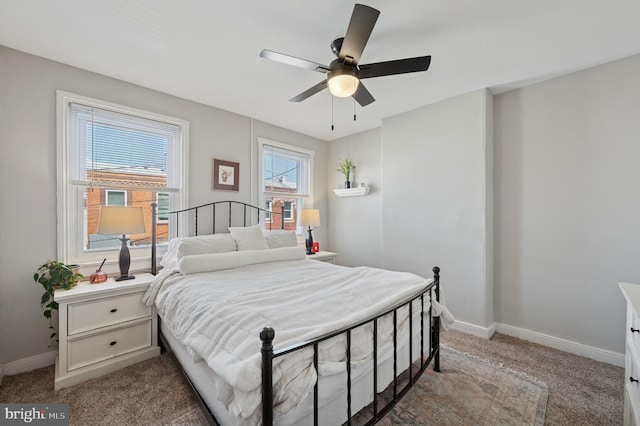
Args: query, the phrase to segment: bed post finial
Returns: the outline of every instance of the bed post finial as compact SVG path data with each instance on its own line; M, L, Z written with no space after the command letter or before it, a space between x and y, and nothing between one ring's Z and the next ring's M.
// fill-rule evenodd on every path
M273 424L273 387L272 380L273 340L275 336L275 332L273 328L269 327L264 327L260 334L260 338L262 342L261 352L262 354L262 402L263 426L269 426Z

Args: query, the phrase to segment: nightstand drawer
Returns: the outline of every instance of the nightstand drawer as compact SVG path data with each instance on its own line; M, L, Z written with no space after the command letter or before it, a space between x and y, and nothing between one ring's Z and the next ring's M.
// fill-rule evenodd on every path
M135 292L111 297L70 304L68 308L68 335L70 336L84 331L93 330L103 327L127 321L150 316L152 312L152 307L144 305L141 300L145 292Z
M68 341L68 363L67 367L69 371L75 369L124 354L147 347L150 347L152 343L152 321L148 320L137 324L107 332L88 336Z

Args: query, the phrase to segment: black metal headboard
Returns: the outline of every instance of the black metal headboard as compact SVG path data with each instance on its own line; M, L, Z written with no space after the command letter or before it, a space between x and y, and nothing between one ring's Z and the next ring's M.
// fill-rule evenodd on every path
M179 225L182 215L193 214L193 235L199 235L199 213L204 210L210 211L211 217L211 233L216 234L216 228L217 210L217 206L225 204L227 208L222 212L222 218L227 220L228 227L234 226L247 226L247 221L251 225L254 220L258 225L260 222L260 217L261 213L273 215L280 215L280 227L277 229L284 229L284 205L279 212L272 211L245 203L236 201L218 201L168 213L170 218L174 215L175 231L175 237L181 237ZM152 216L151 257L151 273L156 276L157 270L156 248L157 240L156 232L157 218L157 203L152 203ZM242 208L242 219L238 220L239 214L238 209ZM273 229L273 219L269 224L268 229ZM189 230L185 230L186 234L182 236L188 236ZM240 206L234 210L233 206ZM233 220L235 217L235 224Z

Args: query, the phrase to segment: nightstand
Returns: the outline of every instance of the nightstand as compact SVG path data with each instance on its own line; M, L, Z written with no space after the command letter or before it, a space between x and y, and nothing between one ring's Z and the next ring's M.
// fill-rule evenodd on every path
M321 261L335 264L335 259L338 255L335 253L330 252L326 251L320 251L313 255L307 255L306 257L307 259Z
M138 274L134 280L116 282L111 277L105 283L95 284L82 282L70 290L56 290L54 299L59 305L59 324L58 329L59 351L55 367L55 391L159 355L160 351L157 340L157 316L155 307L143 305L141 299L155 276L148 274Z

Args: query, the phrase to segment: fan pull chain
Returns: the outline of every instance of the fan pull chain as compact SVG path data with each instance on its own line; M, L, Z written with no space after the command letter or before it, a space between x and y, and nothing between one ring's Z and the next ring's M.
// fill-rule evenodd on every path
M331 95L331 130L334 131L334 97L335 96Z
M356 100L354 96L353 101L353 111L354 109L353 120L355 123L356 119Z

